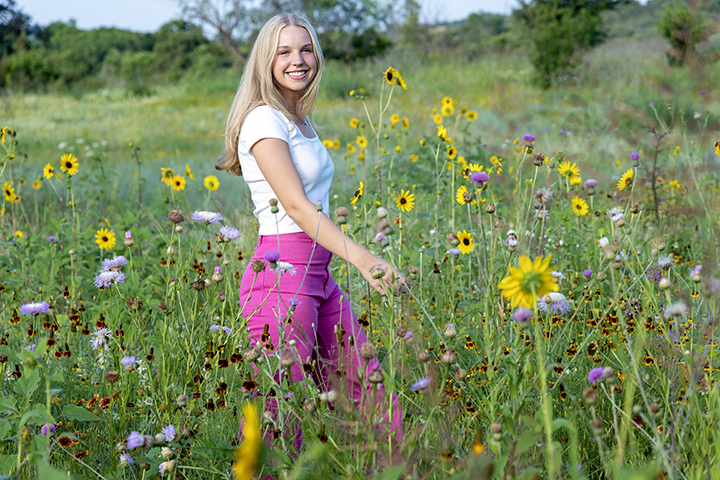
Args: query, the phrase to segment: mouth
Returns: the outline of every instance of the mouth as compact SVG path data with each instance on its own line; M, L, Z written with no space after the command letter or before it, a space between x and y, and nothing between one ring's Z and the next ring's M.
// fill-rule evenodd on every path
M290 78L298 80L303 79L307 76L308 72L309 71L306 70L302 71L297 71L287 72L287 74Z

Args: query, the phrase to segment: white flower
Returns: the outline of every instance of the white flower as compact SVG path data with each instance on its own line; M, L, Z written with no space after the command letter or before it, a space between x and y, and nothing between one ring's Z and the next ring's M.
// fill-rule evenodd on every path
M556 292L552 292L538 299L538 307L541 311L550 313L554 315L568 312L571 308L570 303L563 294Z
M623 214L623 209L617 207L613 207L607 211L607 214L611 217L613 217L619 214Z
M609 243L609 241L607 237L602 237L598 242L601 247L607 246Z
M175 439L177 434L176 431L175 427L173 425L169 425L162 429L162 433L165 437L166 442L171 442Z
M683 300L677 302L666 307L664 311L664 317L667 319L671 317L680 316L684 314L689 310L686 304Z
M109 349L108 341L112 336L110 329L105 328L100 329L96 329L96 331L92 332L91 335L93 337L90 341L91 345L93 349L98 349L102 347Z
M201 222L207 225L211 223L218 223L223 220L222 214L214 212L204 211L195 211L192 215L192 219L195 221Z
M665 270L667 270L672 266L674 262L673 258L667 255L663 255L658 258L657 263L659 267Z
M297 272L294 266L287 262L278 261L276 264L276 268L272 268L270 269L281 275L287 272L294 276Z

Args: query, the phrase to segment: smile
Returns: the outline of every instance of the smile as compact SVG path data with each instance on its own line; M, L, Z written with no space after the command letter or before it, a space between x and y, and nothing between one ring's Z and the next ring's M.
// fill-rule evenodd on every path
M307 75L308 71L296 71L292 72L288 72L287 75L294 79L301 79L305 77Z

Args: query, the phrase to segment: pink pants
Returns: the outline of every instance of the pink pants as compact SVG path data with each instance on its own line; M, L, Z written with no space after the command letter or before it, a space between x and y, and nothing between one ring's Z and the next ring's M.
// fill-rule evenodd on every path
M371 385L366 379L368 374L380 365L376 358L365 360L359 356L360 346L369 341L347 299L330 274L329 269L332 254L304 233L279 234L279 244L277 235L259 236L253 259L262 259L267 250L277 250L280 254L280 262L289 262L296 270L296 274L286 272L280 275L268 268L257 274L252 270L252 260L243 276L240 289L240 303L244 306L242 314L248 321L250 345L256 345L267 354L280 350L283 346L279 337L279 327L283 323L285 343L294 340L298 358L289 370L293 383L310 375L322 393L333 390L354 400L357 406L368 407L372 400ZM393 397L393 417L388 429L399 438L401 414L397 398ZM381 385L375 403L384 405ZM362 380L358 379L358 370L363 371Z

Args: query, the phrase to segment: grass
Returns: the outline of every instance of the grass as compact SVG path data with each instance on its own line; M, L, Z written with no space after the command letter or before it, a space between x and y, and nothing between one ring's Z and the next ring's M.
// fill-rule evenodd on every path
M717 93L708 88L717 73L709 66L702 76L664 67L657 45L617 43L590 53L576 79L562 88L542 92L531 85L525 58L513 52L466 61L448 56L409 66L400 55L349 66L329 63L315 119L323 139L340 144L330 150L337 167L330 208L349 207L347 233L403 270L411 282L407 290L372 296L358 274L338 260L331 266L337 282L345 286L378 351L385 389L398 395L403 414L403 434L398 445L384 439L376 418L361 415L342 390L320 393L310 379L291 385L275 380L280 358L269 350L257 361L235 296L255 241L251 203L242 180L221 175L217 192L203 186L222 144L224 118L238 80L231 75L207 83L154 87L150 96L139 98L117 91L88 92L78 98L49 95L3 96L4 122L18 134L7 133L0 183L5 184L0 251L0 334L0 474L23 478L158 478L229 478L242 415L259 419L259 427L248 421L238 465L283 478L598 478L718 478L717 318L718 304L717 239ZM532 295L540 287L535 276L516 272L530 300L529 313L518 310L518 297L502 287L524 255L531 259L551 255L549 267L533 267L538 275L554 270L559 296ZM216 242L217 226L190 221L191 211L217 211L243 235L229 242ZM125 280L99 290L95 285L102 261L123 254ZM304 445L294 453L281 433L274 449L257 429L285 431L294 422L303 426ZM79 157L78 175L41 179L48 162L58 173L63 152ZM383 85L381 75L390 64L401 72L409 90ZM441 118L453 142L441 139L433 116L442 110L444 96L456 111ZM173 169L187 184L177 192L161 182L161 167ZM105 227L116 236L115 246L99 249L94 237ZM415 195L414 207L402 211L396 200L402 189ZM50 311L33 316L20 308L32 302L47 302ZM278 415L262 415L271 392L278 398ZM490 180L481 186L469 180L481 165ZM344 94L362 87L371 95L361 102ZM173 208L183 210L185 219L176 224L167 215ZM53 437L40 433L47 421L58 427ZM622 189L616 183L629 170L634 180ZM365 191L354 206L349 203L362 180ZM408 119L408 128L390 122L393 113ZM580 182L568 175L573 163L579 168ZM133 245L124 244L124 231L132 231ZM360 135L369 142L364 151L355 142ZM393 405L382 401L380 413L387 415ZM598 181L596 188L582 186L590 177ZM171 424L178 435L161 434ZM463 108L478 114L469 122ZM220 265L223 280L211 276Z

